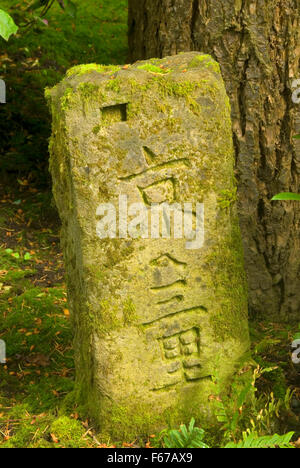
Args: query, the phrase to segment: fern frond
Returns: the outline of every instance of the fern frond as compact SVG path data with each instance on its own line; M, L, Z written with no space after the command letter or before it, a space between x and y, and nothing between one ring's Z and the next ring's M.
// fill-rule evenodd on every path
M271 436L259 436L255 433L251 433L248 435L244 435L244 439L238 443L231 442L226 445L225 448L294 448L290 441L295 433L290 431L288 434L282 435L275 434Z

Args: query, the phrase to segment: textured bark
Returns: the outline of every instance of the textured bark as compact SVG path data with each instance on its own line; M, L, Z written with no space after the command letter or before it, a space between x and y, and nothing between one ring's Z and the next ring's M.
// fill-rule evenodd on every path
M129 38L132 60L169 55L189 50L197 50L211 54L220 64L232 107L233 136L236 152L236 167L239 184L239 212L244 241L246 267L249 280L250 300L250 310L253 314L290 319L299 317L300 303L300 274L299 235L300 205L293 202L275 203L270 201L273 195L281 191L299 191L300 149L292 138L297 129L297 105L293 104L291 96L293 79L300 77L299 68L300 46L300 0L129 0Z

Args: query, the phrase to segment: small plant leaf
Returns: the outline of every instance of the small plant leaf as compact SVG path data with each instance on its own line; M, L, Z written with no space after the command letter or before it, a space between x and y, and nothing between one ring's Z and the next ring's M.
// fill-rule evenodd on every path
M9 14L4 11L0 9L0 36L2 36L7 42L9 38L9 37L17 32L18 28L13 19Z
M272 201L278 201L293 200L300 201L300 194L288 193L289 192L285 193L280 193L276 195L272 198Z
M289 432L288 434L282 435L275 434L271 436L263 436L259 437L256 433L252 433L245 435L243 440L237 443L231 442L226 445L225 448L277 448L275 447L282 448L294 448L290 442L295 432Z
M187 429L186 425L181 425L179 430L171 430L167 432L167 436L164 437L164 445L168 448L210 448L202 441L204 434L204 430L200 429L201 428L194 427L195 422L195 418L192 418Z

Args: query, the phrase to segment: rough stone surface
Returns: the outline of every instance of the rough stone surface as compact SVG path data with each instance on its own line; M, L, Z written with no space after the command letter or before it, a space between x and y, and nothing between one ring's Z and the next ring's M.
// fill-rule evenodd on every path
M244 246L245 262L249 288L249 311L252 318L288 323L299 321L300 299L300 261L299 250L300 204L295 202L271 202L272 197L281 192L299 192L300 182L300 166L299 141L293 138L299 131L297 120L300 106L297 102L300 55L300 0L129 0L129 44L132 61L175 54L182 51L199 50L212 55L219 64L231 104L231 114L236 161L236 175L238 182L238 209Z
M203 424L210 414L208 397L216 391L212 378L217 375L224 389L249 345L247 322L247 297L240 234L235 205L236 191L229 103L218 65L210 56L194 52L160 60L156 59L124 67L80 66L70 70L61 84L46 92L53 117L50 167L53 179L54 194L62 222L62 240L65 257L70 305L75 327L75 346L78 388L82 399L103 432L118 437L146 434L183 421L188 422L192 416L200 418ZM128 195L128 204L142 202L149 211L151 203L205 203L205 241L201 248L189 250L185 239L114 238L100 239L96 232L100 218L95 214L100 203L113 203L118 209L119 195Z

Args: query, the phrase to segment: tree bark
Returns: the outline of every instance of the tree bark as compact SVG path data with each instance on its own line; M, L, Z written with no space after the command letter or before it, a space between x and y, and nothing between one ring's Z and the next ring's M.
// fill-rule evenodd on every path
M292 138L297 129L297 107L292 100L292 81L299 77L300 39L300 0L129 0L129 40L132 60L171 55L183 51L196 50L211 54L220 64L232 108L233 137L236 151L236 167L239 184L239 206L240 220L244 243L246 269L248 273L250 312L260 316L284 319L299 318L300 302L300 264L299 233L300 205L295 202L271 202L272 196L281 191L299 191L300 160L300 149Z

